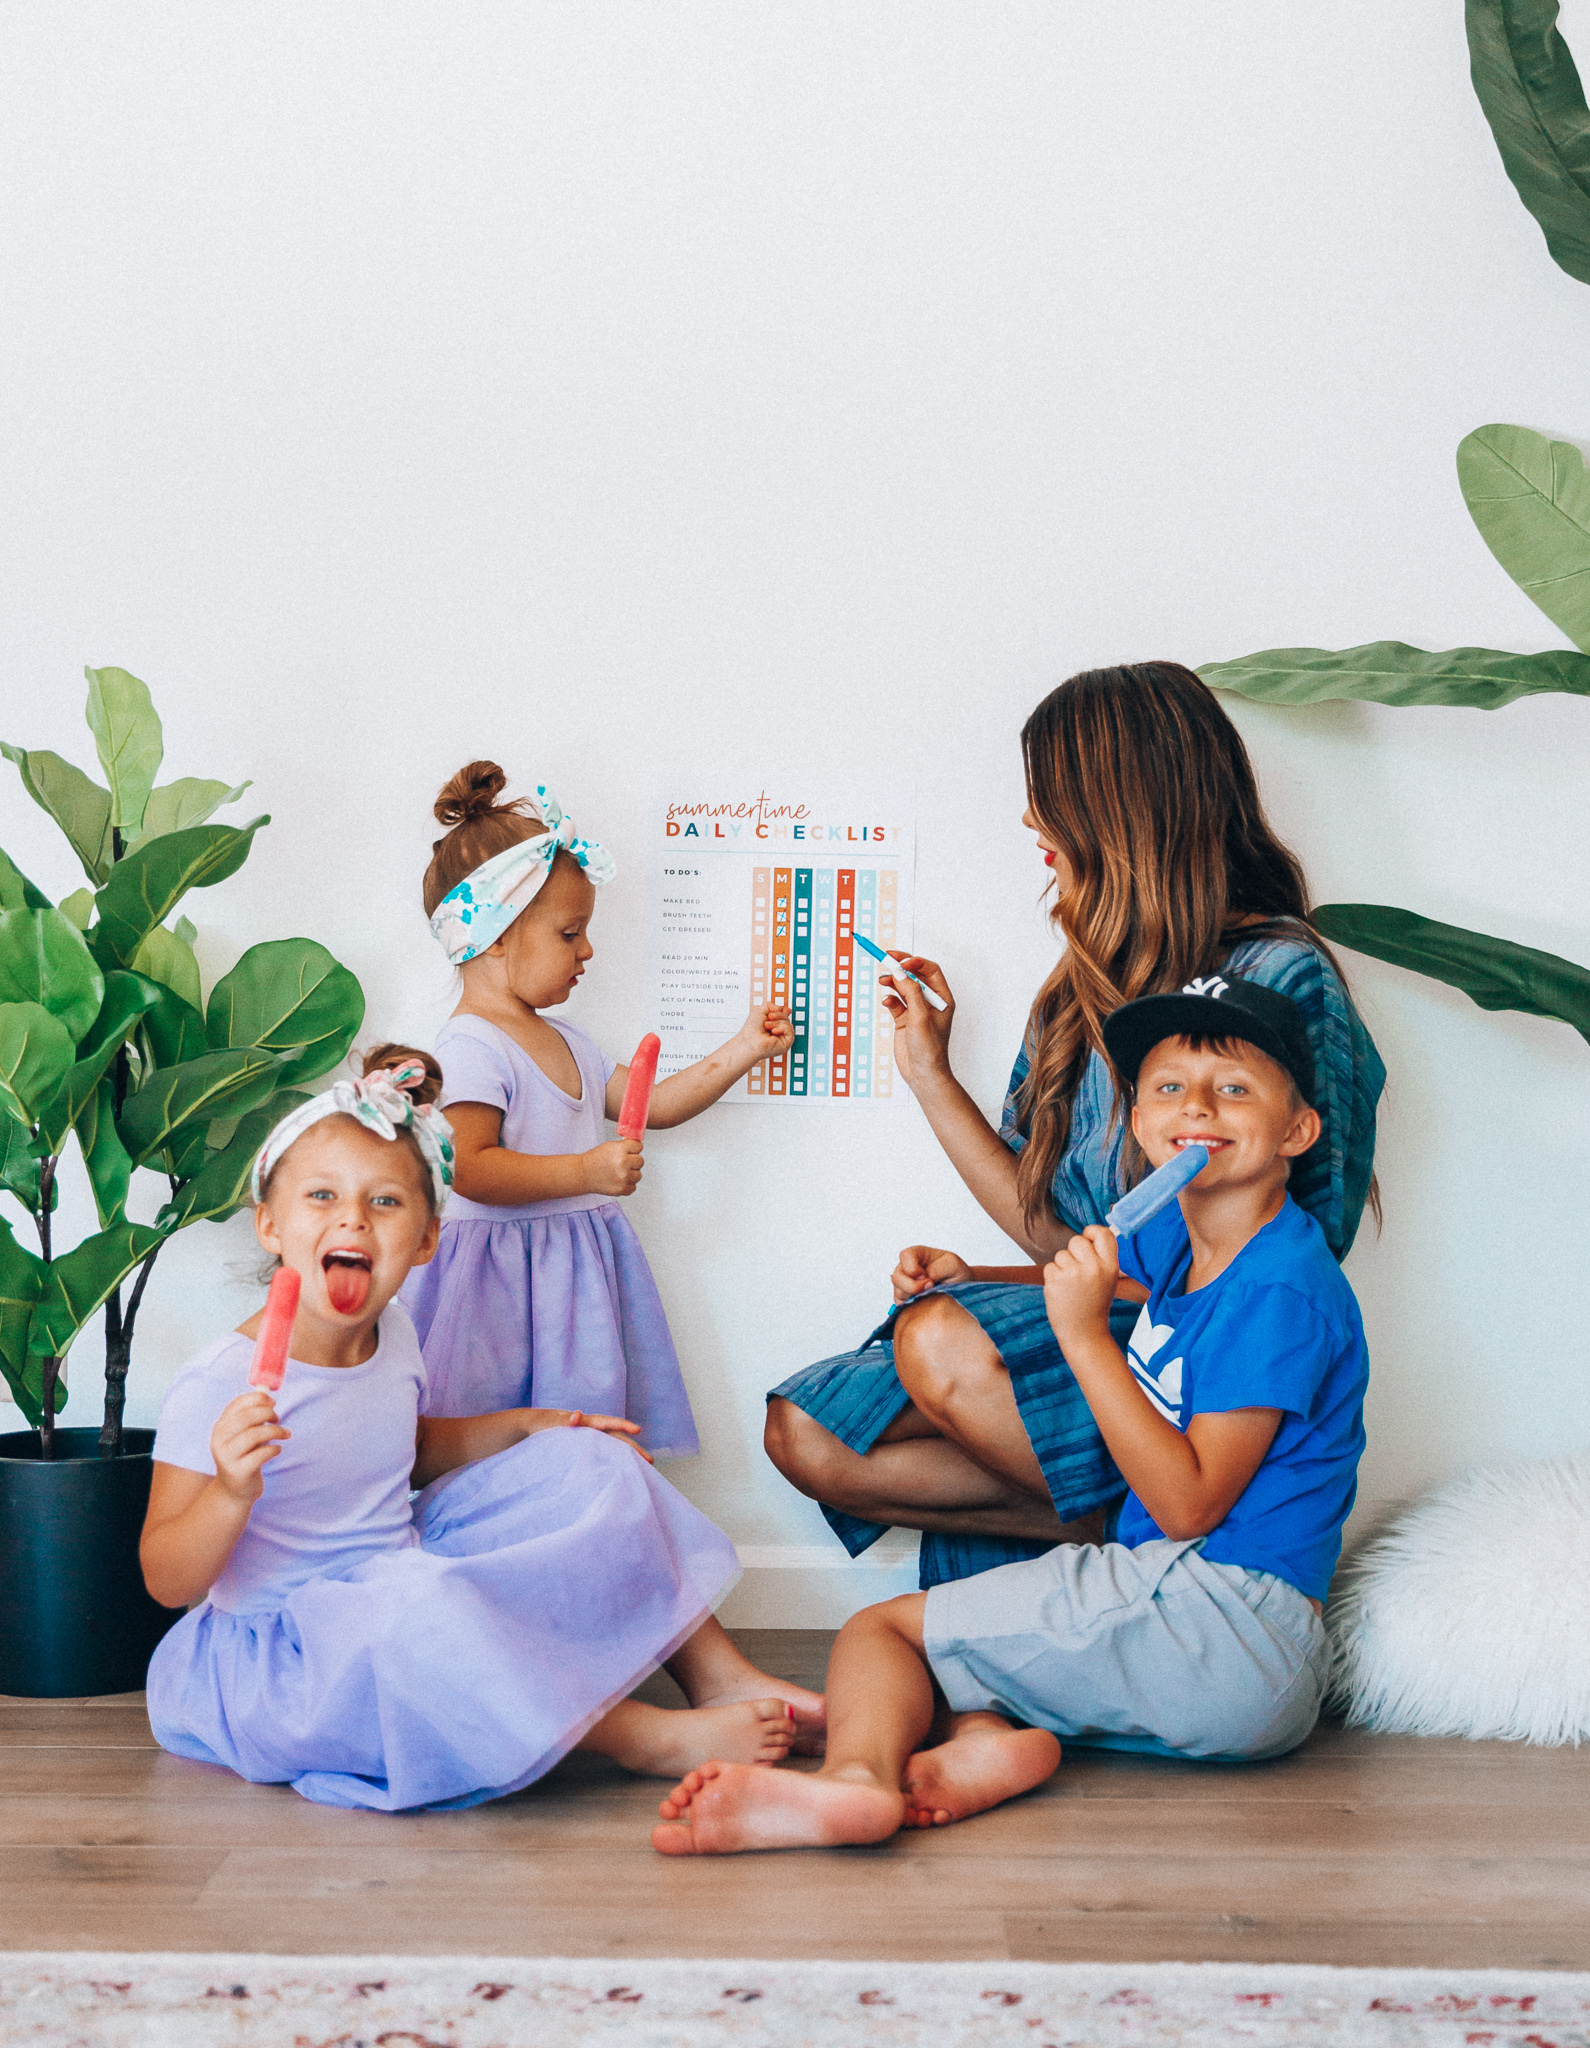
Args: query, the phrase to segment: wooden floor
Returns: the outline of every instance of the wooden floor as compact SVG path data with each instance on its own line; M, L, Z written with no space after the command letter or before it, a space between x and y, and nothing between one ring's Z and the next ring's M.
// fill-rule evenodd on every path
M247 1786L223 1771L169 1757L153 1745L140 1694L82 1702L0 1701L0 1946L9 1948L778 1957L1095 1960L1224 1959L1366 1964L1590 1968L1590 1752L1357 1735L1323 1728L1293 1758L1257 1767L1197 1766L1074 1751L1043 1790L986 1818L870 1848L671 1863L655 1856L646 1841L660 1787L576 1757L524 1794L467 1812L393 1817L315 1807L285 1788ZM819 1632L740 1632L747 1651L783 1676L819 1683L829 1637Z

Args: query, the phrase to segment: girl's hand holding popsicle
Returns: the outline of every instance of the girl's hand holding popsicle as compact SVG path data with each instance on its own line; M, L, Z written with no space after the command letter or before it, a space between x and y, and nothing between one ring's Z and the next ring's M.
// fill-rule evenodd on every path
M619 1138L594 1148L583 1155L588 1177L588 1192L621 1198L633 1193L641 1178L643 1167L643 1147L638 1139Z
M263 1494L263 1466L280 1454L281 1446L292 1434L279 1422L273 1396L262 1389L252 1389L229 1402L218 1417L211 1436L210 1448L219 1486L237 1501L250 1505Z

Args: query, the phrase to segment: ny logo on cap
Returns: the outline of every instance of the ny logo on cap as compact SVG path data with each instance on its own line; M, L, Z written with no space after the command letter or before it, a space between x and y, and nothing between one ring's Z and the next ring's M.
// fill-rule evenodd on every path
M1228 993L1228 983L1218 975L1212 975L1207 977L1197 978L1185 986L1182 992L1191 995L1218 998Z

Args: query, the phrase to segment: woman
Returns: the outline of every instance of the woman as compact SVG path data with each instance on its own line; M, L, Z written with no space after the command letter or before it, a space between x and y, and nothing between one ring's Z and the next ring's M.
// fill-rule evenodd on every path
M1372 1189L1374 1118L1385 1070L1310 915L1302 867L1268 827L1242 739L1199 677L1171 662L1086 671L1058 687L1035 710L1021 733L1029 805L1023 816L1056 880L1052 919L1067 947L1035 1000L997 1133L953 1075L948 1055L954 1000L935 962L906 961L947 1003L937 1014L903 976L890 979L896 1062L962 1179L987 1213L1035 1264L1022 1268L972 1268L950 1250L908 1246L893 1275L897 1309L862 1350L800 1371L770 1394L765 1446L790 1481L817 1501L853 1555L893 1524L921 1528L923 1587L1038 1554L1058 1542L1098 1540L1125 1488L1047 1325L1041 1266L1075 1231L1098 1222L1143 1165L1123 1152L1123 1117L1102 1048L1102 1019L1124 1002L1226 971L1284 991L1308 1018L1322 1135L1293 1171L1290 1192L1320 1223L1337 1258L1345 1257ZM1124 1347L1143 1293L1125 1282L1111 1324Z

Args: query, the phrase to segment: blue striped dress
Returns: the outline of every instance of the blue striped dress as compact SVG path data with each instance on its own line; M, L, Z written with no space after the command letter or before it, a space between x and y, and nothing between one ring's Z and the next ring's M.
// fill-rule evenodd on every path
M1344 1259L1358 1227L1372 1177L1376 1108L1386 1078L1383 1064L1339 977L1319 951L1302 938L1262 936L1236 944L1221 969L1275 989L1296 1002L1306 1021L1315 1069L1315 1107L1323 1120L1320 1139L1293 1167L1288 1192L1319 1222L1336 1258ZM1050 1330L1040 1287L971 1282L945 1288L982 1325L1011 1376L1013 1393L1059 1515L1069 1521L1123 1497L1126 1487ZM815 1363L771 1390L812 1416L850 1448L864 1455L909 1401L894 1369L890 1314L859 1351ZM1055 1215L1075 1230L1099 1222L1124 1189L1121 1167L1122 1130L1114 1115L1114 1086L1107 1064L1094 1052L1077 1087L1066 1148L1052 1182ZM923 1532L919 1582L926 1587L1040 1554L1050 1546L1041 1541ZM884 1527L824 1505L826 1520L853 1556L882 1536ZM1014 1153L1027 1142L1017 1128L1016 1096L1029 1068L1025 1047L1016 1059L999 1133ZM1116 1303L1111 1329L1123 1348L1139 1312L1136 1304Z

